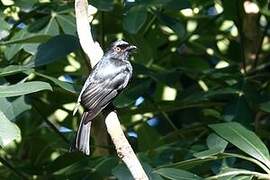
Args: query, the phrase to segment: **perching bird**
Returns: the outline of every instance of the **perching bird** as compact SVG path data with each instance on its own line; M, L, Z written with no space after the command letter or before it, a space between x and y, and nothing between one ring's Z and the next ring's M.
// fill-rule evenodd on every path
M137 48L122 40L118 40L112 44L110 48L104 55L99 62L95 65L85 83L82 89L78 98L78 103L74 111L74 115L76 112L79 104L83 105L84 110L78 130L76 136L75 148L80 151L87 155L91 154L90 153L90 132L92 120L125 88L130 80L132 75L132 68L131 64L128 60L130 53Z

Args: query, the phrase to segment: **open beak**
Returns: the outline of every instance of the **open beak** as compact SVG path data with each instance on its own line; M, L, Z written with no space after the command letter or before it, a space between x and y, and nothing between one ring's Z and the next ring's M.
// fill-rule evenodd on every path
M137 47L133 45L131 45L127 47L126 50L128 51L132 51L137 49Z

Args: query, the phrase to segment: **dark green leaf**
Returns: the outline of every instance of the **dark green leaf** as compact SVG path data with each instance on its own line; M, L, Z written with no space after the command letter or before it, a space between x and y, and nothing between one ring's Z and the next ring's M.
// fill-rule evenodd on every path
M94 0L90 1L91 4L99 10L104 11L109 11L113 10L113 0Z
M123 23L123 28L128 32L132 34L136 34L141 28L145 22L147 18L147 9L146 11L145 7L137 6L130 8L129 10L124 18Z
M248 104L248 103L245 98L245 96L240 96L236 98L233 101L226 106L225 105L224 119L227 121L236 121L241 123L242 124L246 125L250 124L253 120L252 110L251 109Z
M136 100L139 96L143 96L142 92L147 92L147 91L150 87L151 81L146 81L141 83L136 86L132 87L130 87L121 93L113 102L116 107L121 108L126 107L130 105L136 101Z
M180 39L182 39L185 35L186 31L185 33L185 28L181 23L181 22L171 17L167 16L163 14L159 14L158 16L160 21L161 21L161 23L167 26L173 30Z
M119 164L119 165L115 167L112 171L112 174L119 180L133 180L133 178L130 172L125 165L121 164ZM142 163L143 168L145 171L147 175L150 179L157 180L163 180L163 178L159 175L153 171L152 167L149 165L145 163Z
M27 65L30 67L37 66L35 67L40 66L52 63L60 59L65 57L70 53L74 51L79 48L79 42L77 38L73 36L69 35L60 35L50 39L49 41L43 44L38 47L38 51L34 59Z
M260 109L264 111L269 113L270 111L270 101L266 102L260 104Z

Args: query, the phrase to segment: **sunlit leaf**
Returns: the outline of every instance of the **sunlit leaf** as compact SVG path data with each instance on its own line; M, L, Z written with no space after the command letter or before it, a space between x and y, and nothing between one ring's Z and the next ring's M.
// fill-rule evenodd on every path
M13 120L18 116L25 111L29 110L31 109L31 105L27 104L25 101L25 97L23 96L20 97L14 100L9 100L6 98L0 98L0 111L2 111L9 120Z
M259 160L267 165L270 165L269 152L266 146L265 145L258 137L255 133L245 128L240 124L235 122L230 122L232 123L224 123L209 125L209 127L213 129L216 133L243 151L253 157Z
M12 141L16 139L20 139L21 137L20 129L17 126L17 125L9 121L6 117L3 112L0 111L0 125L1 123L0 130L0 146L3 147L10 143Z
M201 178L195 174L192 173L184 170L172 168L161 168L154 171L156 172L162 176L168 179L175 180L192 180L203 179Z
M39 73L35 72L36 75L43 77L50 80L55 83L55 84L68 91L74 93L76 93L76 91L73 85L70 83L59 80L56 78L49 76Z
M44 90L52 90L52 88L49 83L38 81L31 81L33 82L28 82L11 85L4 85L0 86L0 97L7 97L18 96L26 94L28 94Z
M15 74L19 72L31 70L30 69L29 67L15 65L11 65L9 66L8 66L4 68L0 68L0 76L7 76Z
M76 34L76 27L75 20L74 16L70 15L57 15L56 18L62 29L65 33L65 34L76 35L75 32Z
M220 137L214 134L210 134L207 139L207 145L209 149L201 152L196 153L192 154L196 157L204 157L214 155L224 151L228 143L228 142L223 139Z

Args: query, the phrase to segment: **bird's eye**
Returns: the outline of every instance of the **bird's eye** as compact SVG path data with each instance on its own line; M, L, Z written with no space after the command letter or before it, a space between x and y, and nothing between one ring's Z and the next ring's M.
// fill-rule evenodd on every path
M120 47L116 47L115 49L118 53L119 51L120 53L121 49Z

